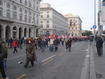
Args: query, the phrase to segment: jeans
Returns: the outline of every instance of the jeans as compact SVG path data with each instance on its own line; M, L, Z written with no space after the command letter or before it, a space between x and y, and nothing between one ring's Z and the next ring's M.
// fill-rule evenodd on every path
M0 72L3 78L5 79L6 77L4 66L4 62L2 61L0 61Z
M13 53L15 53L16 52L17 54L17 50L15 46L14 49Z

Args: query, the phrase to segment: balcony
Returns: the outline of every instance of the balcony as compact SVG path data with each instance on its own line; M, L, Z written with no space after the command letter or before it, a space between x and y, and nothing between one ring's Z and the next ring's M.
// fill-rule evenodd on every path
M14 20L10 18L2 17L0 17L0 21L9 22L10 23L14 23Z

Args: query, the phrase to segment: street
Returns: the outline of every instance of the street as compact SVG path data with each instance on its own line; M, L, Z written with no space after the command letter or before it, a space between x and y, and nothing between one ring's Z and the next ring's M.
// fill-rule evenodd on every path
M21 49L22 50L18 49L18 53L14 54L11 52L14 50L10 49L9 50L9 56L8 56L6 72L8 77L10 78L8 79L80 79L84 77L80 77L84 74L86 75L86 74L82 72L84 72L84 68L88 68L83 65L87 62L85 61L88 56L87 53L89 50L89 42L76 42L72 44L71 52L69 52L66 50L64 46L59 46L59 48L57 52L49 52L49 51L47 48L46 50L42 52L39 50L37 50L37 63L36 61L34 67L29 66L28 68L24 68L25 58L25 48ZM85 70L86 72L86 69Z

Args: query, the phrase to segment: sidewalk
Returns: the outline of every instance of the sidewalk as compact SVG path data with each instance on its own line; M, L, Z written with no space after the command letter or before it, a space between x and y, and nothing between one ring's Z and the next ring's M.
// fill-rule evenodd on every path
M92 52L93 50L94 62L94 67L95 71L96 79L105 79L105 51L102 52L104 53L103 56L99 57L97 54L96 46L94 45L92 45L92 50L93 48ZM105 44L103 45L104 47L102 48L105 48Z

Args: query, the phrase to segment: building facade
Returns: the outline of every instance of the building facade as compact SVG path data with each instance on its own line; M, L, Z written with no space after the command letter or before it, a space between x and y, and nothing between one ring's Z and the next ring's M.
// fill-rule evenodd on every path
M81 29L82 25L82 21L79 16L76 16L71 14L67 14L64 16L68 19L68 23L69 31L68 32L70 36L81 36L82 34L82 27Z
M104 26L105 26L105 0L102 0L101 7L100 11L101 9L100 16L100 24Z
M68 29L67 24L68 26L67 20L64 16L51 7L51 5L46 3L42 3L40 6L40 26L41 26L40 30L40 34L43 35L48 35L52 34L59 35L63 35L67 34L67 29L68 31L67 27Z
M0 37L1 39L5 39L5 40L10 38L14 38L21 39L23 37L35 37L36 35L39 24L39 17L40 7L39 9L40 5L40 0L0 0Z

